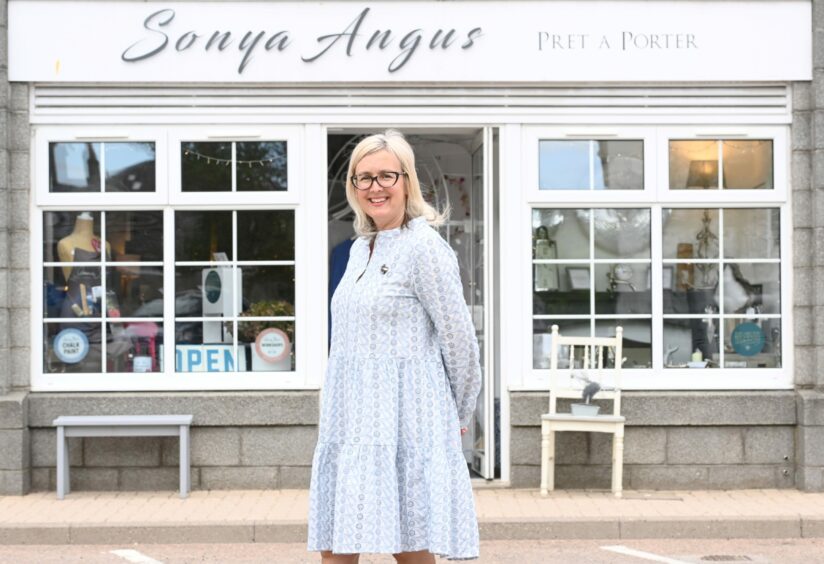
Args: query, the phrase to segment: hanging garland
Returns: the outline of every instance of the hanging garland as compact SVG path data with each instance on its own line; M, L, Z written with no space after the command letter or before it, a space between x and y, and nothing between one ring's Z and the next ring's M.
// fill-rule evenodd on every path
M207 164L214 164L226 166L230 166L232 162L232 159L224 159L210 156L188 149L184 149L184 156L195 156L199 160L206 160ZM262 167L267 164L271 164L277 159L273 158L272 159L252 160L234 160L239 165L246 165L250 168L254 166L258 166Z

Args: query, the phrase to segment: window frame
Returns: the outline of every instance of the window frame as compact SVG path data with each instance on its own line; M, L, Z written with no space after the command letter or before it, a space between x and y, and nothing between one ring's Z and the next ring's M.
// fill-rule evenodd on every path
M242 192L208 193L208 199L201 193L179 193L180 182L172 183L173 169L180 170L179 147L174 140L187 140L192 131L211 132L208 140L232 139L238 141L238 127L218 125L208 127L74 126L34 126L34 139L31 169L36 189L30 210L30 257L31 279L30 291L31 319L31 387L33 391L74 392L109 391L153 391L294 390L316 389L320 381L318 376L312 377L315 362L310 356L308 327L315 308L309 308L307 290L309 259L307 252L307 206L304 191L297 186L305 175L303 154L306 148L301 130L296 126L247 128L260 136L251 140L286 140L288 144L287 159L288 190L283 192ZM43 213L58 211L161 211L163 215L163 288L165 296L175 296L175 211L220 211L273 210L291 210L294 214L295 236L295 370L287 372L264 371L230 372L175 372L175 346L163 346L163 372L145 373L45 373L45 360L43 284L44 280ZM114 192L84 193L84 203L78 206L76 193L49 193L49 142L75 142L79 136L84 141L154 141L156 149L157 192L128 194ZM175 299L164 299L163 325L164 345L175 341Z
M549 369L533 369L533 308L532 211L537 208L649 208L651 216L652 338L652 368L624 370L623 387L628 390L740 390L791 389L793 385L792 256L792 231L789 131L787 126L737 126L663 126L610 128L610 140L635 139L643 132L645 141L644 190L632 191L605 190L595 191L538 190L538 141L550 138L562 139L566 131L574 132L575 138L599 138L606 128L598 126L579 126L559 127L525 126L521 138L523 143L520 224L521 264L520 352L524 361L523 377L513 379L511 390L545 390L549 384ZM662 273L664 265L662 253L663 238L661 212L665 208L778 208L780 220L781 340L781 368L719 368L715 369L663 368L663 308ZM772 139L774 190L669 190L669 140L709 139L716 135L720 138L751 139ZM723 340L723 323L719 338Z

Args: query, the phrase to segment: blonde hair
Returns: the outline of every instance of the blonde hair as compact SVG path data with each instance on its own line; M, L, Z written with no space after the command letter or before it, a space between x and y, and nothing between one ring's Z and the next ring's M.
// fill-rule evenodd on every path
M401 132L393 129L388 129L382 133L370 135L359 142L352 152L346 182L346 194L348 202L355 213L354 229L359 236L372 236L378 231L373 221L360 206L355 188L352 184L351 179L354 175L358 163L367 156L385 150L394 155L398 160L405 175L406 181L406 194L404 227L409 220L424 216L429 224L436 227L443 224L449 210L439 211L425 201L423 197L415 167L414 151Z

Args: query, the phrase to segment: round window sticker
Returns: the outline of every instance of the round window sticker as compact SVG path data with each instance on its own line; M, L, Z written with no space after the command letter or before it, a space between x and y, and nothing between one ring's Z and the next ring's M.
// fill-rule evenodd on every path
M259 357L265 361L271 363L277 362L282 360L289 355L291 349L289 339L286 333L280 329L276 328L269 328L260 332L257 337L255 343L256 351Z
M89 351L89 342L87 337L81 330L74 328L68 328L61 331L54 337L53 344L53 349L59 360L67 364L75 364L81 362L87 355Z
M213 270L207 274L205 282L205 287L204 289L207 300L211 303L215 303L219 300L221 293L221 286L222 288L220 277L217 272Z
M735 352L743 356L753 356L761 352L765 344L765 336L761 328L756 323L742 323L735 328L731 335L731 343Z

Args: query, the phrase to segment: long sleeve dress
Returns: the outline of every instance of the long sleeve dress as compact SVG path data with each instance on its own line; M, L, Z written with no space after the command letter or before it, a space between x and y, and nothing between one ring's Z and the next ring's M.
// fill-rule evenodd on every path
M334 324L329 362L322 396L318 443L314 453L310 493L308 549L347 553L393 553L425 550L452 559L478 558L479 548L478 528L469 474L461 446L460 427L469 425L481 385L479 352L471 317L464 299L457 260L451 248L424 218L415 218L405 227L378 232L370 259L369 239L359 238L352 247L349 264L332 300Z

